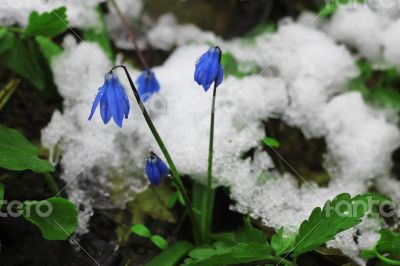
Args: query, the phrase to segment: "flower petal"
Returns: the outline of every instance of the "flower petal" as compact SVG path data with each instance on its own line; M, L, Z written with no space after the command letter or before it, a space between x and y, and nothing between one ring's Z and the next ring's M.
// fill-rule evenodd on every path
M121 99L120 95L121 91L119 87L119 82L116 76L114 76L111 82L110 86L106 92L107 96L108 107L115 122L119 127L122 127L122 121L124 116L123 111L121 107L121 103L120 99Z
M154 163L151 161L154 159L149 158L146 163L146 167L145 171L148 178L151 184L158 186L160 183L162 178L158 169Z
M90 114L88 118L88 120L91 120L103 95L107 84L106 85L106 81L105 84L101 87L100 87L93 103L92 106Z
M111 117L111 114L109 110L107 99L107 97L102 97L101 101L100 102L100 112L102 119L104 123L105 124L106 124L110 121Z

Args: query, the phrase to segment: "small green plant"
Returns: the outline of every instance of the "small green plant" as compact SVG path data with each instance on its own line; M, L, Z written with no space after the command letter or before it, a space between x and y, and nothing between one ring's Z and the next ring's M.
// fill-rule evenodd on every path
M65 240L74 232L77 226L77 210L74 204L63 198L55 197L44 200L38 201L25 201L20 204L13 204L14 209L11 211L16 215L22 215L28 221L36 225L41 230L43 237L48 240ZM49 162L38 157L38 148L29 142L21 133L16 130L0 125L0 168L16 171L30 170L43 175L48 183L50 188L55 195L59 195L59 190L50 173L54 171L54 167ZM4 185L0 183L0 200L3 200L5 190ZM9 205L6 211L10 211Z
M225 265L245 263L260 261L277 265L296 265L297 258L301 255L314 250L330 240L334 239L337 234L357 225L361 222L364 216L372 211L373 207L368 205L369 201L381 202L382 198L374 194L365 194L352 197L348 193L343 193L326 202L323 208L318 207L314 209L308 219L303 221L297 233L285 236L283 228L278 229L274 235L268 239L263 231L252 226L249 218L245 219L243 227L237 231L216 234L212 234L211 237L215 242L191 248L187 246L182 247L181 252L173 253L168 249L159 255L159 257L172 256L177 255L176 259L170 258L173 263L169 264L162 264L160 259L157 256L149 265L156 266L161 265L166 266L171 265L176 265L185 251L188 254L182 265L188 266L195 265ZM386 234L376 246L381 247L380 252L398 251L396 236Z
M150 231L145 225L141 224L136 224L131 227L131 232L139 236L150 239L152 243L162 250L166 250L168 247L168 242L161 236L156 234L152 235L150 232Z
M392 108L398 112L400 111L400 93L395 89L400 80L400 74L397 69L391 66L386 66L378 68L373 67L371 64L364 60L361 60L356 63L359 69L360 75L352 80L348 84L348 89L352 91L357 91L361 93L365 100L380 106Z
M361 255L366 259L376 258L386 265L400 265L400 234L394 232L387 229L382 229L380 233L381 237L374 247L370 250L364 250Z

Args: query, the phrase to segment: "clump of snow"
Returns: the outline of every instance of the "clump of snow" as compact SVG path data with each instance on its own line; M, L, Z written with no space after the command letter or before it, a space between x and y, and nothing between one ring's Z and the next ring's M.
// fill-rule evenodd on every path
M400 145L400 136L398 128L394 125L388 123L383 114L367 106L359 93L354 92L340 95L333 98L326 107L323 114L323 118L326 122L328 132L326 136L328 156L335 156L328 159L332 162L335 162L336 166L333 171L338 175L344 177L348 176L350 180L357 177L359 181L366 180L383 175L388 175L392 166L391 154ZM377 147L379 147L379 152L376 151Z
M288 85L288 94L291 103L285 110L284 115L288 124L300 127L308 137L322 136L324 128L319 114L331 95L343 91L345 82L358 74L353 59L344 46L336 45L334 41L323 33L299 24L289 23L280 27L277 34L263 35L257 38L255 47L243 47L236 45L227 45L229 50L238 58L242 60L252 60L258 63L262 70L262 74L276 74L282 77Z
M383 34L382 40L383 50L383 54L386 62L387 62L396 66L400 69L400 52L398 48L400 44L399 38L395 37L400 35L400 17L399 19L392 23L386 30Z
M340 6L337 11L333 16L329 24L328 31L331 36L337 40L346 43L353 47L357 48L360 53L368 58L368 59L378 61L381 57L381 46L380 41L382 33L382 29L388 26L389 22L385 17L381 16L374 11L370 9L368 5L364 4L355 4L353 3L348 5Z
M379 63L383 60L385 62L400 68L400 54L397 49L400 44L397 37L400 32L400 1L396 0L384 0L386 1L371 0L364 4L358 3L353 3L346 5L341 5L330 21L328 21L324 27L327 33L338 41L345 43L352 47L357 49L356 51L362 56L374 63Z
M65 6L67 7L67 14L70 27L80 27L87 28L99 26L99 20L95 8L99 3L104 2L104 0L92 0L88 1L74 0L53 0L49 1L45 0L2 0L0 7L0 25L9 25L18 24L22 26L27 26L29 15L34 11L41 13L48 12L60 7Z

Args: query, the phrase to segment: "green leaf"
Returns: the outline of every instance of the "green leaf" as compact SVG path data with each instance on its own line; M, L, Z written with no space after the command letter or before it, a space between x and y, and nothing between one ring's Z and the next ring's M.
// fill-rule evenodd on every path
M400 93L392 88L380 88L371 91L370 98L377 102L382 104L383 106L392 108L398 111L400 110Z
M380 233L381 233L381 236L379 241L377 242L376 247L376 251L380 253L380 254L389 253L393 256L400 256L400 234L394 232L387 229L382 229Z
M168 247L168 243L162 236L158 235L154 235L150 237L150 240L158 247L162 250L166 250Z
M380 233L381 237L373 248L369 250L362 250L361 257L367 260L377 257L381 262L382 260L382 265L400 265L400 259L399 261L400 253L400 234L386 229L382 229Z
M40 14L34 10L30 15L28 25L25 31L26 34L31 35L41 35L49 37L55 36L65 31L68 27L68 21L66 11L67 11L66 7L61 7L52 11Z
M238 78L242 78L248 75L252 74L257 73L259 69L256 65L248 63L247 65L245 64L239 64L239 63L236 58L232 54L228 52L224 52L222 55L221 59L221 63L224 69L224 72L226 76L232 75Z
M239 243L233 246L229 246L222 242L215 242L212 247L211 245L196 248L189 252L189 258L185 259L184 263L182 264L187 266L192 265L225 265L245 263L263 260L270 260L274 258L271 255L271 246L259 243Z
M55 43L50 39L42 36L36 36L35 39L39 46L41 51L46 59L50 62L52 58L58 55L63 51L62 47Z
M99 27L86 29L84 31L84 38L85 40L95 42L99 44L99 45L107 55L111 62L114 62L114 54L112 50L111 42L108 34L107 27L106 27L104 15L99 5L98 7L97 5L96 9L99 19L101 23L100 23Z
M48 161L40 159L38 156L38 149L32 144L20 133L17 130L8 128L0 125L0 167L10 170L14 170L19 171L28 169L40 173L54 171L54 168Z
M74 204L66 199L56 197L58 198L52 198L40 201L25 201L23 204L23 217L27 220L39 227L44 239L51 240L65 240L74 232L78 224L77 217L77 210Z
M287 237L283 236L284 231L282 226L281 228L277 230L276 234L272 236L271 241L271 245L274 251L276 256L279 256L283 254L291 252L292 248L293 248L295 239L295 235Z
M173 266L177 265L180 260L192 249L193 249L193 245L190 242L184 241L180 242L178 242L174 244L169 247L156 257L150 261L147 265L148 266Z
M8 31L8 29L4 27L0 27L0 55L6 51L10 50L12 48L14 39L13 38L14 35Z
M38 89L41 91L46 91L46 96L53 96L58 94L53 79L52 73L49 65L46 59L43 55L37 42L32 38L22 38L20 35L13 32L7 31L4 36L0 39L0 63L9 69L15 72L24 78Z
M331 15L335 13L340 5L345 5L350 2L348 1L350 0L336 0L334 1L326 1L326 3L324 7L320 9L318 16L322 17L326 17ZM364 0L352 0L351 2L353 3L353 1L355 2L362 3L364 2Z
M374 258L375 256L375 251L373 250L362 250L360 256L361 254L361 256L364 260L368 260Z
M332 201L328 200L325 204L322 210L319 207L314 209L308 219L302 222L298 233L295 240L295 247L293 255L295 258L302 254L312 250L330 240L334 239L335 235L352 227L360 223L363 216L369 209L365 207L368 206L368 198L373 197L372 195L359 195L353 198L348 193L343 193L334 198Z
M237 243L251 243L249 242L259 243L263 244L268 245L267 238L263 231L259 229L253 227L251 223L250 217L248 217L244 219L244 224L242 229L235 233L235 239Z
M263 138L262 141L265 145L269 147L276 148L280 147L280 145L279 141L273 138L269 137L268 138L267 136Z
M131 227L131 232L132 232L137 235L142 237L146 237L147 238L151 236L150 230L144 225L142 224L136 224Z
M229 245L233 245L237 243L258 243L266 245L269 245L267 239L267 237L263 231L252 226L251 221L249 217L248 217L244 219L244 224L242 228L235 232L229 232L225 233L213 234L212 237L215 240L221 241Z
M178 199L178 193L176 192L174 193L168 198L167 205L168 208L172 208L176 203Z

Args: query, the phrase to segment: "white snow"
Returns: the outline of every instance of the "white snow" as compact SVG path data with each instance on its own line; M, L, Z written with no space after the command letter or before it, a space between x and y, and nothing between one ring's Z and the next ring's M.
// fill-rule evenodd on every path
M28 19L32 11L36 11L40 13L49 12L55 9L63 6L67 6L67 14L70 27L78 27L89 28L99 26L99 20L95 8L98 4L106 0L87 0L83 1L79 0L53 0L49 1L45 0L0 0L0 25L9 25L18 24L22 26L26 26L28 22Z
M385 17L380 16L374 11L370 9L368 5L362 4L355 4L353 3L351 7L347 6L341 6L333 16L329 24L328 31L331 36L337 40L345 43L353 47L357 48L360 53L371 60L379 61L381 54L380 40L382 33L382 29L388 26L389 22Z

